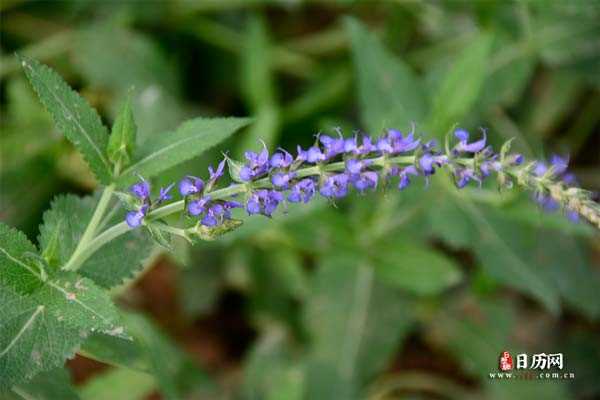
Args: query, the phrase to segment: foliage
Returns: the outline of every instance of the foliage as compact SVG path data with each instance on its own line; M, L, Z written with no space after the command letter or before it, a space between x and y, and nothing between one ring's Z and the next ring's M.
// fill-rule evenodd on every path
M0 398L72 399L140 398L157 393L168 399L197 398L297 399L306 398L386 398L413 393L455 397L592 398L600 393L593 371L598 371L599 274L596 229L582 221L575 225L559 213L547 214L500 176L503 192L488 183L456 189L452 181L462 170L435 173L423 189L421 176L401 192L391 189L352 195L332 202L314 199L308 204L280 203L270 181L275 173L301 173L322 188L330 174L349 167L336 161L276 169L259 160L262 139L269 150L313 146L316 132L362 128L374 138L392 128L439 140L441 150L455 127L488 128L488 141L497 149L511 138L512 154L523 154L526 160L545 159L545 154L569 152L580 186L598 191L598 49L600 10L596 4L539 2L318 4L312 6L223 2L157 3L143 9L132 3L8 3L2 6L2 113L0 147ZM551 382L496 382L487 377L498 369L498 355L506 350L516 353L564 352L566 370L576 372L577 380ZM558 163L536 176L533 163L517 166L511 184L532 187L547 196L564 175ZM91 359L110 367L78 385L71 383L72 357ZM592 214L598 210L592 194L560 186L567 207L579 205ZM252 200L260 213L270 216L269 202L281 207L271 218L249 217L232 203L240 202L253 214ZM230 158L231 180L216 171L223 152ZM182 188L168 186L189 174L188 195L172 200ZM212 195L198 217L188 215L204 194ZM428 151L419 146L408 161L418 167ZM448 151L474 143L453 136ZM140 229L130 229L124 219L139 221ZM153 282L160 290L148 293L144 282ZM216 215L221 224L214 228L206 217ZM231 218L213 206L231 207ZM258 151L241 163L246 150ZM380 171L383 164L359 169Z

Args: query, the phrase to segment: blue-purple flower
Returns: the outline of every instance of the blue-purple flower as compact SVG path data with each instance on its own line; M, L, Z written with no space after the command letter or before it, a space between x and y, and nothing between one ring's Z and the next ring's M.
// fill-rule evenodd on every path
M157 200L157 204L160 204L164 202L172 199L172 197L169 193L175 184L173 183L171 184L165 188L160 187L159 192L159 196Z
M277 208L277 207L283 200L283 194L275 190L261 189L253 192L248 199L246 206L246 209L249 215L260 214L270 217Z
M319 193L323 196L329 198L338 198L345 197L348 192L348 188L349 178L347 174L341 173L343 174L338 174L327 177L321 186Z
M361 193L368 189L374 189L377 187L378 179L378 174L373 171L365 171L355 176L350 177L352 183L357 190Z
M208 166L209 174L209 179L211 182L215 182L223 175L224 171L224 167L226 163L226 159L223 159L218 165L216 170L213 170L212 166Z
M142 178L142 181L135 184L130 187L130 190L133 195L138 198L142 200L146 200L149 199L150 195L150 184Z
M335 138L325 135L319 136L319 140L324 148L324 155L325 159L331 159L344 152L345 144L345 140L339 132L339 138Z
M271 168L288 168L293 162L293 158L291 154L285 150L281 149L279 151L273 154L270 160L270 164Z
M477 141L468 144L469 134L466 130L462 129L458 129L454 132L455 138L459 139L459 143L455 146L455 150L459 152L464 152L477 153L482 150L483 150L486 144L486 133L487 132L483 131L483 138Z
M295 178L296 174L295 172L275 172L271 177L271 183L272 183L274 187L281 189L287 189L289 184L291 180Z
M454 173L456 180L456 184L458 188L463 188L467 185L469 181L473 180L478 182L481 187L482 182L479 176L475 173L473 169L460 167L455 169Z
M418 147L420 143L420 139L415 139L413 133L409 133L405 138L399 130L390 129L386 136L381 137L377 142L377 149L384 154L396 154L411 151Z
M223 202L217 202L213 203L207 208L205 213L201 220L201 224L208 227L213 227L221 224L223 220L231 218L231 208L239 208L243 206L239 202L231 201L225 201Z
M269 156L268 151L265 145L263 143L263 149L260 153L256 153L251 151L245 151L245 157L247 161L240 170L239 175L241 180L247 182L255 179L267 173L269 168Z
M149 206L147 204L143 204L138 210L129 211L126 215L126 222L130 228L135 228L140 226L144 218L148 211Z
M399 182L398 187L401 190L405 189L410 183L410 175L417 176L419 175L418 170L412 165L411 165L399 170L398 174L400 178Z
M308 150L304 150L298 145L298 151L297 160L304 161L309 163L313 163L313 164L322 162L326 160L326 156L325 155L318 146L311 146Z
M316 189L315 184L313 180L309 178L305 178L293 185L287 199L289 202L296 203L300 202L307 203L315 195Z
M180 181L179 186L179 191L182 196L188 196L194 194L199 193L203 191L205 185L203 180L197 177L191 176L186 176Z
M197 199L190 201L187 205L187 209L189 214L193 216L197 216L201 214L206 211L206 207L208 203L209 203L211 199L210 196L204 196L199 199Z

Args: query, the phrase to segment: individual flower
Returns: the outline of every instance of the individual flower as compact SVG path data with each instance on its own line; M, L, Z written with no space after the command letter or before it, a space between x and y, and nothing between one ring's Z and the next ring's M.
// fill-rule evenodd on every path
M415 166L411 165L399 170L398 174L400 178L398 188L401 190L405 189L410 183L410 179L409 175L418 176L419 174Z
M477 141L468 144L469 137L469 133L463 129L458 129L454 131L455 138L459 139L459 143L455 147L456 152L464 152L477 153L482 150L483 150L486 144L486 133L487 132L483 131L483 138Z
M497 172L501 170L502 168L502 164L498 161L497 161L495 156L490 159L486 160L485 160L481 163L480 168L481 173L483 177L488 177L491 173L493 171Z
M373 171L366 171L361 173L350 178L352 183L357 190L361 193L368 189L374 189L377 187L378 179L378 174Z
M296 173L294 172L277 172L271 176L271 183L277 188L283 189L287 189L289 183L294 177L295 179Z
M223 159L218 165L216 170L213 170L212 166L208 166L209 174L209 179L211 182L215 182L222 176L224 172L224 168L226 163L226 159Z
M283 201L283 194L278 191L265 189L261 189L253 192L249 198L246 205L246 209L249 215L260 214L270 217L277 208L278 204Z
M133 195L138 198L142 200L148 200L150 196L150 184L142 178L141 177L142 181L135 184L130 187L130 190Z
M372 164L372 161L368 160L351 159L347 159L345 164L346 166L346 171L350 174L357 174L361 173L364 168Z
M148 204L143 204L140 208L136 210L130 211L126 214L126 222L130 228L135 228L141 225L143 219L147 213L149 208Z
M273 154L270 160L270 164L271 168L287 168L293 163L293 158L291 154L285 150L281 149L279 151Z
M563 157L556 155L552 155L550 159L550 167L553 167L553 171L554 175L568 185L572 185L576 184L576 180L574 174L568 172L567 170L569 161L568 157ZM535 165L533 171L536 176L541 177L548 171L549 167L545 162L538 161Z
M558 179L568 185L576 185L576 179L574 174L567 171L569 158L557 155L552 155L550 159L549 165L544 162L536 162L532 173L538 177L543 177L549 170L552 166L553 175ZM547 193L538 192L534 195L534 199L546 212L553 212L560 209L560 203ZM565 214L570 220L575 222L578 221L578 215L575 211L565 208Z
M326 156L325 155L318 146L313 146L305 151L298 147L298 159L305 161L309 163L318 163L322 162L326 160Z
M435 159L433 155L429 153L424 153L419 160L419 166L426 176L427 175L431 175L435 172L434 168L435 164Z
M204 188L204 181L198 177L192 176L186 176L180 181L179 186L179 191L182 196L186 196L202 192Z
M239 208L243 206L239 202L231 201L225 201L223 202L216 202L212 204L207 208L205 213L201 221L201 224L208 227L213 227L221 224L223 220L231 218L231 208Z
M164 202L172 199L172 197L169 193L175 184L173 183L171 184L165 188L160 188L159 192L159 196L157 200L157 204L160 204Z
M413 132L409 133L405 138L399 130L389 129L387 135L378 139L376 147L382 154L396 154L411 151L418 147L420 143L420 139L415 139Z
M239 175L242 181L248 182L267 173L269 168L269 156L268 151L266 147L263 142L263 149L260 153L256 153L251 151L245 151L245 157L247 161L241 169Z
M205 212L207 204L210 202L210 196L204 196L199 199L193 200L188 203L187 206L188 213L193 216L197 216Z
M338 174L327 177L321 186L319 192L322 196L330 198L338 198L345 197L348 192L348 188L349 178L347 174L341 173L343 174Z
M371 171L363 171L368 165L373 164L371 160L348 159L346 162L346 171L350 181L356 189L362 192L367 189L372 189L376 188L378 180L378 173Z
M455 177L455 181L458 188L463 188L467 185L469 181L473 180L478 182L481 187L482 182L473 169L469 168L456 168L454 172Z
M313 180L309 178L305 178L293 185L287 199L293 203L303 202L304 203L308 203L315 194L316 190L315 184Z
M339 138L334 138L327 135L323 135L319 136L319 140L324 148L324 155L325 159L331 159L344 152L345 146L345 140L342 136L338 130Z

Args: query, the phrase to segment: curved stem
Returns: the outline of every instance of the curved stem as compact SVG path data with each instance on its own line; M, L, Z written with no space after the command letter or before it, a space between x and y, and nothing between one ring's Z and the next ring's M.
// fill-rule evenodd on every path
M76 250L64 269L76 270L95 252L105 244L132 229L123 221L107 229L93 239L80 242ZM526 179L522 180L522 170L518 168L509 168L505 172L514 177L517 183L531 190L538 190L540 185L544 186L554 198L563 202L571 197L565 188L557 184L549 185L541 178L535 176L528 172ZM204 194L214 200L225 199L246 192L251 188L268 188L272 187L269 177L265 177L250 183L237 183L225 188L218 189ZM318 176L326 172L337 172L345 170L345 161L340 161L332 163L307 167L296 170L296 178L302 178L312 176ZM148 222L168 216L175 213L184 211L185 201L179 200L153 210L145 217ZM574 208L596 226L600 227L600 212L585 201L580 201L581 205L571 198L569 205ZM375 167L384 167L391 164L411 165L415 163L415 156L403 156L391 157L381 156L370 159ZM103 195L96 211L88 228L92 233L104 210L101 209L101 203L105 207L113 188L109 186ZM467 158L459 158L451 160L457 164L472 167L474 163L473 159ZM93 225L94 219L98 220Z
M123 221L107 229L93 239L84 244L80 243L69 261L63 269L76 270L94 253L98 250L105 244L129 231L131 228ZM317 165L296 170L297 178L320 175L324 171L329 172L342 171L345 167L345 162L341 161L321 166ZM156 209L150 212L146 217L149 221L165 217L184 210L184 200L179 200ZM239 194L243 193L248 189L246 184L238 183L225 188L212 191L206 194L214 200L224 199ZM373 165L381 167L385 162L401 164L412 164L415 160L415 156L401 156L390 158L382 157L372 158ZM267 176L252 183L252 187L259 188L267 188L271 186L270 179Z
M83 252L88 244L93 238L100 223L110 202L111 197L114 191L114 184L106 187L103 192L99 200L91 219L86 228L76 248L68 262L67 262L63 268L65 270L76 270L79 266L77 262L79 254Z

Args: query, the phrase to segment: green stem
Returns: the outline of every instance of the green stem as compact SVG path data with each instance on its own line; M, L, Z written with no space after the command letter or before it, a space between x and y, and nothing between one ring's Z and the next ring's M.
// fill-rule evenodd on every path
M77 270L81 264L79 263L85 260L80 261L80 254L84 252L87 247L89 242L91 242L101 221L110 202L111 197L114 191L114 185L109 185L104 190L99 200L93 215L69 261L67 262L63 268L65 270Z
M153 227L163 231L166 232L185 238L187 240L189 240L186 234L184 229L178 228L168 225L160 223L156 223L158 224L151 224Z
M80 244L64 269L75 270L79 268L88 258L105 244L127 232L131 229L124 221L109 228L84 245ZM321 166L313 166L300 169L296 171L297 178L320 175L322 171L331 172L340 171L345 168L345 162L341 161ZM184 200L180 200L160 207L150 212L145 218L149 221L159 219L184 210ZM206 194L210 196L212 200L224 199L239 194L244 193L247 189L247 184L235 184L228 187L212 191ZM387 159L388 163L410 164L414 163L414 156L400 156ZM254 182L252 186L256 188L267 188L271 185L269 177L265 177ZM373 165L381 167L386 161L385 157L373 158Z
M132 229L123 221L107 229L90 241L82 241L64 269L76 270L93 254L105 244ZM303 168L296 171L296 177L301 178L320 175L324 172L344 171L345 167L345 161L334 163ZM175 213L184 211L185 203L183 199L152 210L145 218L147 222L165 217ZM248 183L238 183L225 188L214 190L205 194L213 200L225 199L248 191ZM372 166L381 167L391 164L411 165L415 163L415 156L402 156L390 158L383 156L372 159ZM587 203L583 203L574 208L594 224L600 227L600 223L597 211ZM536 190L535 184L545 184L542 180L528 173L528 180L523 183L519 182L520 168L516 168L506 171L520 183L529 189ZM270 177L266 177L251 183L251 188L267 188L271 187ZM560 185L551 185L550 190L553 197L560 198L568 195ZM453 162L466 166L473 166L473 159L453 159ZM94 222L94 217L87 229L92 229L98 221ZM98 215L102 198L94 215Z

